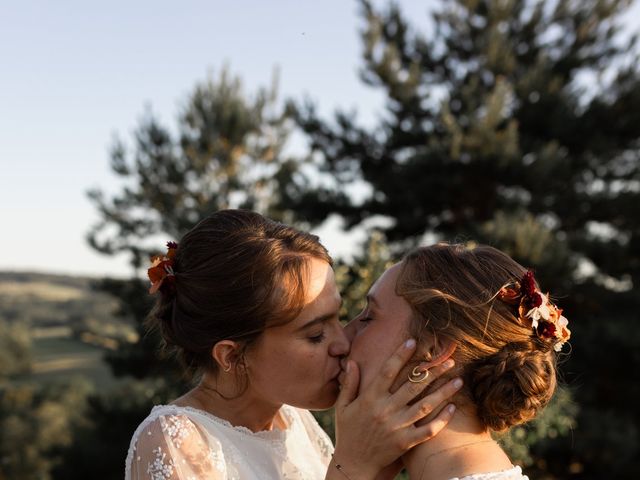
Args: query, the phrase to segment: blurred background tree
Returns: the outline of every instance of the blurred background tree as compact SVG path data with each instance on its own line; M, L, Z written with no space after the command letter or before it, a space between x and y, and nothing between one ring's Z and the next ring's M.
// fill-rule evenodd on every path
M4 382L8 378L17 375L25 374L30 372L32 364L31 337L27 326L16 322L10 322L0 319L0 384Z
M87 382L80 380L71 380L65 385L43 385L25 381L24 374L32 370L31 334L23 325L0 321L0 433L0 479L47 480L53 478L50 471L61 462L60 452L71 445L74 440L73 431L75 427L84 423L86 399L92 387Z
M255 95L245 94L240 78L232 75L225 66L217 78L211 77L195 86L178 118L177 135L173 134L148 112L136 130L133 152L118 138L111 149L111 170L123 183L121 191L109 198L102 190L96 189L88 192L102 219L88 233L89 244L100 252L111 255L126 252L135 268L146 264L151 254L156 253L159 246L158 237L177 239L210 212L225 208L241 208L259 211L273 218L283 218L280 187L288 183L298 164L282 152L291 127L287 112L277 104L277 75L269 89L260 88Z
M408 21L396 4L380 11L370 1L362 1L364 58L362 82L385 93L386 106L378 124L368 129L359 126L355 115L339 111L332 122L319 117L312 102L297 105L297 122L309 136L313 160L323 180L312 192L307 181L300 190L290 189L288 204L310 221L322 222L330 212L340 214L351 228L376 215L392 220L384 231L394 252L428 239L471 239L500 247L525 265L538 267L541 284L559 297L573 325L572 354L563 366L567 381L579 399L578 430L572 440L550 441L560 430L554 429L547 435L520 436L527 441L541 440L520 458L530 458L532 476L599 478L610 476L629 478L640 473L638 458L638 384L625 374L640 367L638 318L640 290L631 288L640 281L640 83L636 37L619 36L621 18L631 2L623 0L591 0L580 2L458 0L438 3L423 30ZM369 195L349 196L347 186L357 184ZM557 396L566 405L555 412L574 412L566 395ZM572 423L560 422L566 432Z

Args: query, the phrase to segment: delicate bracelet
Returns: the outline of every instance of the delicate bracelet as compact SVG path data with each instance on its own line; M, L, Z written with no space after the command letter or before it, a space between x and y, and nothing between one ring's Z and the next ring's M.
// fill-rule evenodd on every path
M344 472L343 467L342 465L338 463L334 463L335 468L348 480L351 480L349 476ZM332 456L333 458L333 453Z

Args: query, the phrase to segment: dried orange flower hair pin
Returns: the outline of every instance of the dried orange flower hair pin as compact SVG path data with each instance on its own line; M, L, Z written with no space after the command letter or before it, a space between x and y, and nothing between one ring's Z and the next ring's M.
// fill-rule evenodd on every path
M178 244L170 241L167 245L168 250L166 255L159 255L151 257L151 266L147 272L151 285L149 291L150 294L155 294L160 288L164 292L173 292L175 288L175 276L173 268L174 264L174 260Z

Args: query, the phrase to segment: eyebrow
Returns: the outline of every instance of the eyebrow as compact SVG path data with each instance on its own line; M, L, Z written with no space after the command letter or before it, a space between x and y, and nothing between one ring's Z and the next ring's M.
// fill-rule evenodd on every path
M301 331L309 328L315 325L326 322L330 320L339 315L339 310L342 306L344 301L341 299L337 310L315 317L314 318L298 328L296 331Z

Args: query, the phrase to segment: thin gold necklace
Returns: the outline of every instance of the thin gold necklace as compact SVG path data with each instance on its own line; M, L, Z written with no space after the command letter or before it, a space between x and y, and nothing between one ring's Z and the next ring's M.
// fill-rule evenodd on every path
M477 441L455 446L439 450L428 455L425 459L423 464L423 468L421 474L419 478L422 479L427 463L432 457L448 451L454 450L470 446L480 444L495 442L495 439L489 439L487 440Z

